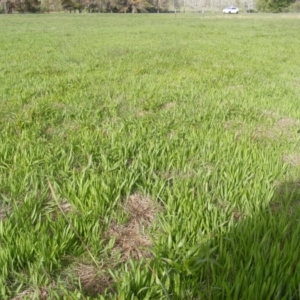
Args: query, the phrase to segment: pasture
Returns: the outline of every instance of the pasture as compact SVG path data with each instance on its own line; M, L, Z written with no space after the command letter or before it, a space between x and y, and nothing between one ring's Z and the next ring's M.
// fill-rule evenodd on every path
M0 292L0 299L246 299L300 299L300 221L300 139L300 18L296 15L243 15L235 16L188 14L76 14L58 13L45 15L22 15L0 16Z

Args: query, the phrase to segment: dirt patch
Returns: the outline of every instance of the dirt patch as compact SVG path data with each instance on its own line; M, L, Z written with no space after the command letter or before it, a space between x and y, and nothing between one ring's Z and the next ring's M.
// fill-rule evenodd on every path
M300 166L300 155L295 153L291 154L283 155L282 157L283 161L287 163L292 166Z
M125 261L131 258L138 259L144 258L150 256L150 248L153 243L145 231L150 228L157 214L161 209L149 196L145 196L139 193L137 193L130 196L122 207L124 211L128 216L128 220L126 224L120 225L113 221L106 234L107 238L115 238L115 243L113 251L121 253L121 261Z

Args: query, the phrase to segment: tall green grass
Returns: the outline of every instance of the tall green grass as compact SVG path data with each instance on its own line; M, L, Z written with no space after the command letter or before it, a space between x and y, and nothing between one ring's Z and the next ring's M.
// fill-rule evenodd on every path
M51 14L40 16L23 15L3 16L0 23L0 298L47 299L229 299L300 299L299 250L299 140L300 118L299 19L295 16L287 18L280 16L215 16L203 17L196 15L85 15ZM122 259L122 255L115 250L114 237L107 235L112 224L125 224L130 217L124 208L128 197L137 193L151 198L162 207L146 234L152 239L151 255L145 255L144 259ZM84 284L84 274L77 271L80 266L93 266L98 289Z

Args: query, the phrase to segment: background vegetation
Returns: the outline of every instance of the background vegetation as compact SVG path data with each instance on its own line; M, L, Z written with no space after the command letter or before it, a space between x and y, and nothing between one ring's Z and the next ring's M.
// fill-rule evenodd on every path
M0 230L0 299L270 299L300 299L299 202L300 57L299 20L298 16L258 15L202 17L198 14L170 15L51 14L2 16L0 20Z
M282 12L299 12L299 0L213 0L0 0L0 13L37 13L56 12L61 11L79 13L85 12L92 13L115 13L119 12L124 13L141 13L146 12L150 13L169 12L203 12L201 13L221 12L226 7L230 5L235 5L239 7L240 12L249 13L258 12L271 12L275 13Z

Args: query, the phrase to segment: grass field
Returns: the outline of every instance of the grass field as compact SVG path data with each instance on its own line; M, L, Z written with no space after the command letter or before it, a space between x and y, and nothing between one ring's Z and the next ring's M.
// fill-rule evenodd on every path
M254 299L300 299L300 180L300 55L300 18L296 15L245 15L233 16L186 14L170 15L50 14L0 16L0 299L9 299Z

